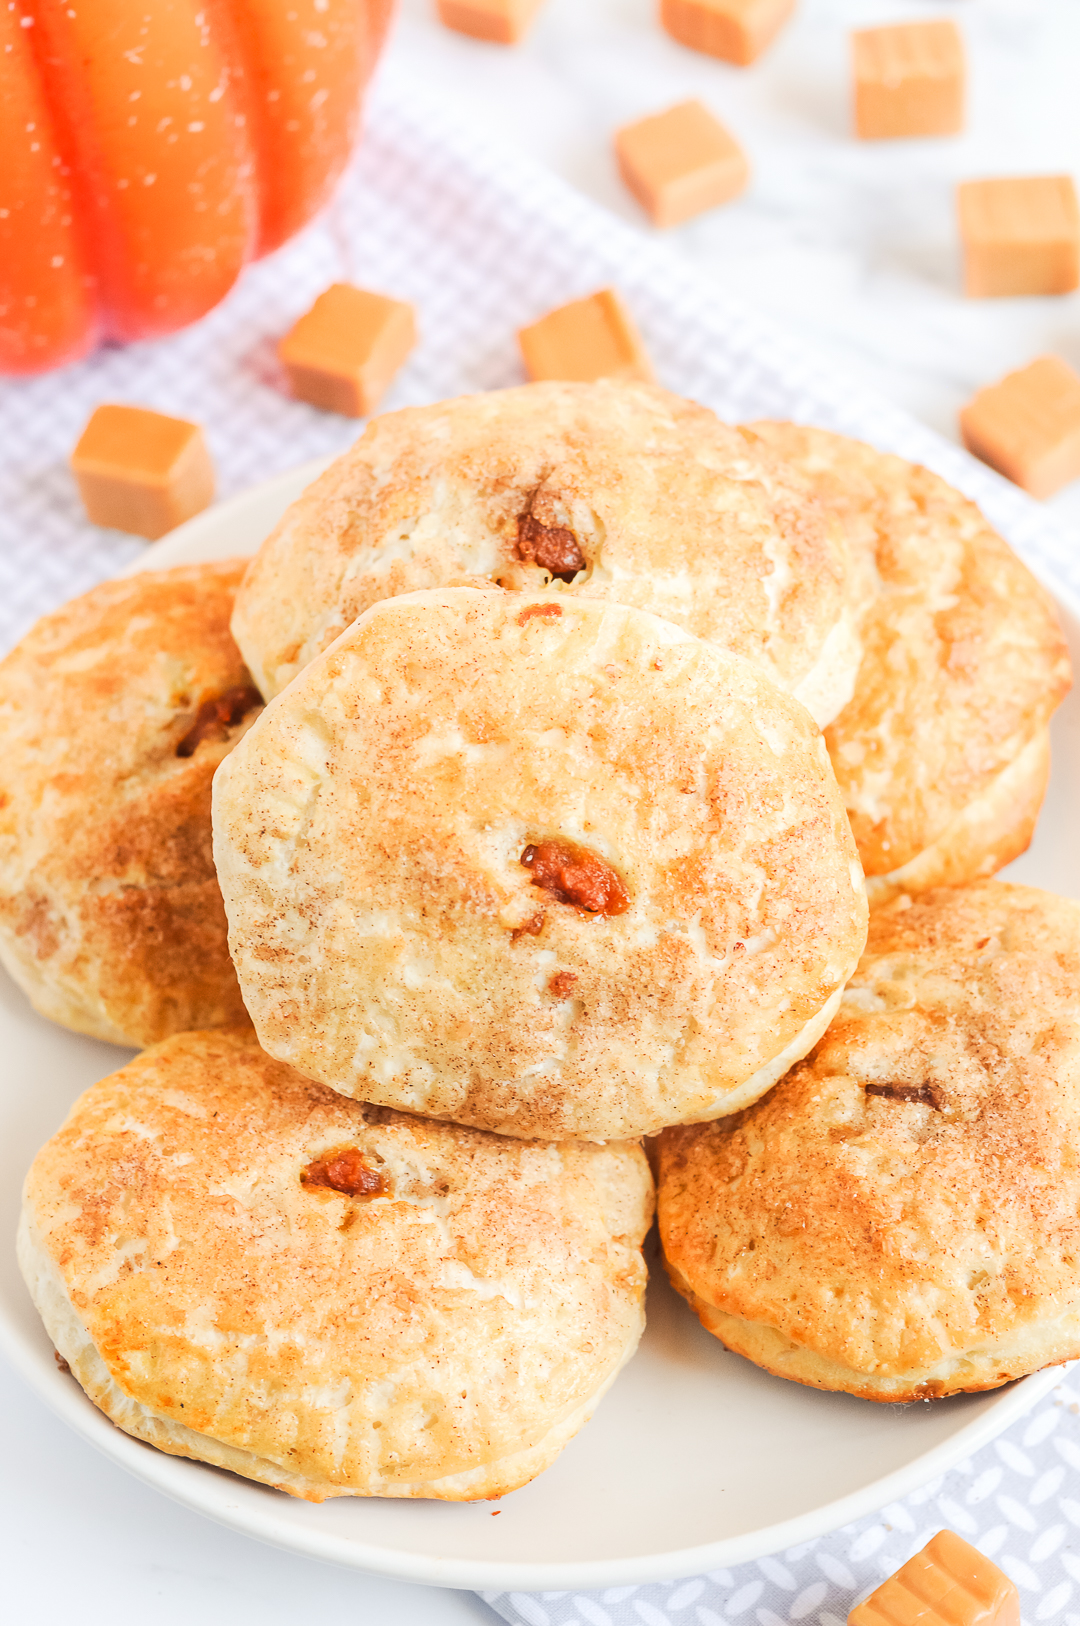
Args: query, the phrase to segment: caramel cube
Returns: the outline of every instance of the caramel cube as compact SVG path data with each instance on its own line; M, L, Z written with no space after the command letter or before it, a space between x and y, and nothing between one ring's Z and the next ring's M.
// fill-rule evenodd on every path
M293 395L321 409L353 417L363 417L374 411L386 389L416 343L416 325L412 305L341 282L326 289L279 343L278 354L287 372Z
M615 139L616 156L623 179L658 227L672 226L732 199L744 189L750 172L746 158L736 141L699 100L690 100L618 130Z
M1058 356L1044 356L977 393L959 414L962 441L972 453L1037 498L1047 498L1080 475L1080 376Z
M524 36L543 0L436 0L439 19L447 28L484 41L503 44L515 44Z
M200 425L145 408L105 403L94 410L70 458L87 515L92 522L155 540L208 506L214 498L215 473Z
M605 289L591 296L557 308L517 334L530 380L594 381L605 377L654 381L652 367L634 323L615 289Z
M1080 281L1080 212L1072 179L1067 175L1000 178L965 182L958 187L958 207L965 266L965 293L971 297L1021 296L1064 293L1075 289Z
M1018 1590L1003 1572L954 1532L943 1529L918 1553L849 1613L847 1626L1021 1626Z
M861 139L881 139L949 135L961 131L964 120L965 70L963 40L955 24L949 20L934 20L859 30L852 34L855 130Z
M750 65L770 44L794 10L796 0L660 0L660 18L663 28L678 42L690 48L740 66Z

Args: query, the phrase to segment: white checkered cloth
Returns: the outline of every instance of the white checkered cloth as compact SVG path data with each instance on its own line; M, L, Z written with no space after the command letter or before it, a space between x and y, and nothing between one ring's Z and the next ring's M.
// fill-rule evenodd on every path
M807 359L798 344L711 287L665 246L610 217L526 159L498 151L419 99L399 70L383 79L373 100L366 139L332 209L291 245L252 269L224 303L194 328L164 341L108 349L55 375L0 383L0 648L19 637L36 616L138 557L144 543L91 527L84 519L66 460L91 410L103 400L121 400L196 419L205 425L225 496L301 462L348 446L358 426L291 400L283 392L274 343L330 281L344 279L415 302L423 340L383 404L386 409L521 381L516 329L553 306L614 281L626 295L664 385L709 404L727 418L789 417L848 432L931 466L971 495L1031 564L1080 587L1080 557L1038 505L905 414Z
M844 1626L848 1611L945 1526L958 1532L1007 1572L1019 1589L1024 1626L1045 1622L1079 1626L1076 1596L1080 1575L1080 1390L1080 1365L1065 1370L1062 1381L1029 1415L967 1461L874 1515L776 1555L687 1579L580 1593L483 1593L484 1600L513 1626L762 1626L804 1622L809 1626Z
M287 248L251 270L224 304L194 328L166 341L107 350L54 376L0 383L0 648L14 642L37 616L139 556L143 543L87 525L66 463L90 410L104 399L149 405L205 424L224 496L353 440L357 426L286 398L275 358L274 342L330 281L345 279L413 301L418 310L423 341L383 405L388 408L512 384L522 378L514 331L554 305L617 282L638 321L662 382L731 418L784 417L830 426L927 464L972 496L1024 557L1045 577L1080 592L1080 554L1036 504L911 418L806 358L798 343L712 289L667 248L611 218L525 159L500 152L418 97L401 69L384 78L372 100L367 138L330 212ZM766 1626L804 1620L839 1626L852 1604L945 1523L976 1542L1019 1583L1027 1620L1080 1626L1080 1614L1067 1613L1080 1572L1080 1430L1080 1396L1069 1373L1032 1414L948 1475L876 1516L786 1553L693 1579L582 1595L487 1595L485 1600L508 1620L530 1626L715 1626L735 1620Z

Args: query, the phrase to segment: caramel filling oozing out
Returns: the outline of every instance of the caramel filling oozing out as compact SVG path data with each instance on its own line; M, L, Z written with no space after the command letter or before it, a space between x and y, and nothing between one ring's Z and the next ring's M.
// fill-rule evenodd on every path
M543 908L533 914L524 924L512 930L511 935L511 942L516 942L522 935L537 936L541 934L546 920L546 912Z
M523 626L530 620L535 618L546 619L555 619L562 616L562 609L559 605L551 603L534 604L527 607L516 617L518 626Z
M517 557L523 561L535 563L550 573L552 577L569 583L587 564L576 537L567 527L547 527L527 512L518 517Z
M622 882L613 869L588 849L564 840L549 840L526 846L519 861L532 872L532 884L544 889L557 901L570 904L586 912L611 916L622 914L629 908L631 899Z
M252 685L243 685L230 688L219 695L211 696L200 704L193 724L177 745L175 755L181 758L190 758L204 740L220 741L226 738L229 730L242 720L249 711L263 704L262 694Z
M300 1178L302 1185L330 1189L350 1197L369 1198L386 1193L389 1185L382 1173L369 1167L359 1149L350 1147L315 1160L302 1170Z
M579 979L576 973L562 971L554 974L547 982L547 991L553 996L560 999L568 998Z
M895 1083L886 1083L878 1084L870 1083L865 1086L865 1094L903 1101L928 1105L936 1111L942 1110L944 1103L943 1092L939 1086L930 1084L906 1085Z

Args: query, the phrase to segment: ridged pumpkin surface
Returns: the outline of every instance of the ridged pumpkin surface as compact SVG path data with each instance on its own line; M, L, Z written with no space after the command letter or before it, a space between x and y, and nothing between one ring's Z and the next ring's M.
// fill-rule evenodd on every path
M0 373L33 373L72 361L102 339L132 340L167 334L203 316L226 294L246 262L278 246L303 225L324 201L348 158L357 125L359 98L382 40L392 0L69 0L0 0Z

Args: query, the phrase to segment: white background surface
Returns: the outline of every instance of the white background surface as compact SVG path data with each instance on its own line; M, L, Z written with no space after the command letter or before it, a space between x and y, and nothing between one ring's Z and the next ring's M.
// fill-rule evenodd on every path
M513 53L449 36L429 19L427 0L406 0L393 51L491 130L493 144L519 143L625 219L640 219L620 189L605 140L613 126L691 94L702 96L746 144L755 165L755 184L744 200L669 237L724 289L737 292L797 331L842 371L874 386L952 438L956 408L972 389L1049 347L1080 365L1080 308L1077 297L966 304L959 298L950 200L952 182L963 175L1075 168L1080 158L1080 99L1074 89L1080 56L1080 4L1075 0L892 0L804 0L798 20L757 68L744 73L682 51L654 28L651 0L549 0L528 42ZM476 1598L371 1581L265 1549L174 1506L121 1473L55 1421L13 1378L0 1376L0 1411L5 1423L0 1489L5 1614L24 1622L174 1621L290 1623L311 1614L442 1626L493 1619ZM846 136L845 29L853 24L953 13L968 33L976 68L972 132L958 141L859 146ZM1053 504L1063 517L1080 519L1080 497L1074 489Z
M3 1585L0 1615L19 1626L56 1626L77 1620L81 1626L132 1626L139 1621L161 1626L296 1626L329 1622L389 1626L494 1626L497 1617L472 1593L435 1590L379 1580L277 1551L216 1525L155 1493L107 1460L66 1427L5 1373L0 1395L5 1416L0 1520Z
M1080 370L1080 292L1054 298L966 300L962 295L953 197L956 181L1000 174L1069 173L1080 182L1080 0L800 0L794 18L751 69L735 68L679 46L655 25L656 0L547 0L526 40L513 51L450 35L432 20L432 0L402 0L395 47L441 96L489 122L494 142L514 142L624 220L647 226L645 216L620 181L609 141L615 128L692 96L700 97L743 144L753 168L749 189L736 201L664 235L725 291L746 299L858 381L879 391L953 441L958 410L975 390L1050 349ZM850 135L849 30L931 17L951 17L963 32L969 65L968 122L962 136L927 140L859 142ZM1080 482L1050 505L1080 527Z

